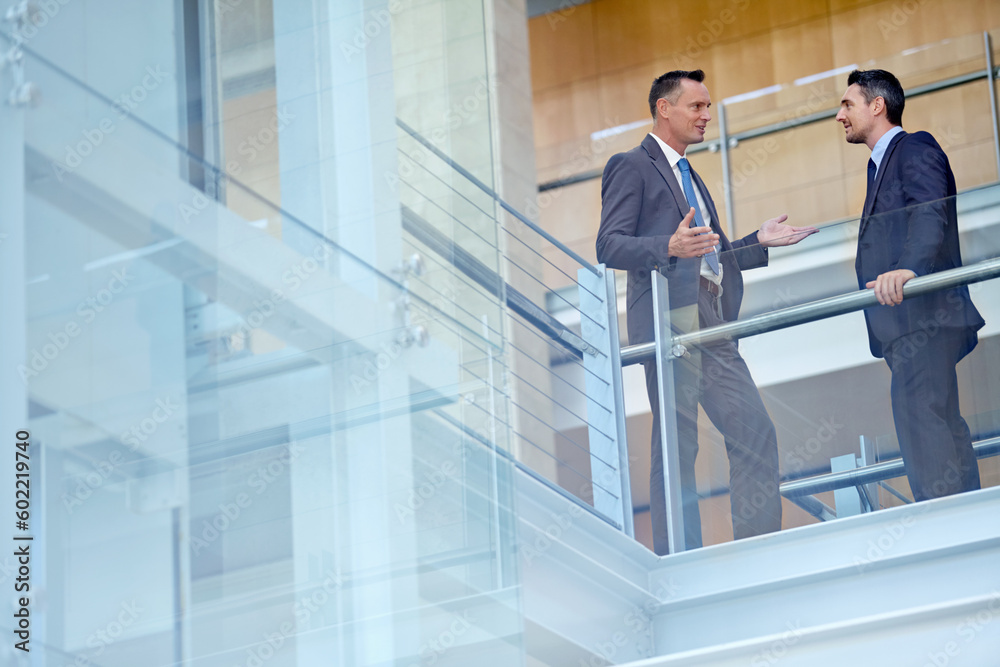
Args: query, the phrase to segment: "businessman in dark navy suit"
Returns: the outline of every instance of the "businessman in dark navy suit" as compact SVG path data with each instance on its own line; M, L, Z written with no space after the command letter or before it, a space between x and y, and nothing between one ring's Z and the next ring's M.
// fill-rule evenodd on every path
M957 186L947 156L932 136L924 131L909 134L902 130L901 119L905 102L903 90L897 78L884 70L852 71L837 119L844 125L848 143L865 143L871 150L867 194L859 230L856 270L860 288L873 288L881 305L865 310L871 353L884 359L891 370L891 399L896 432L914 500L923 500L980 488L979 470L968 426L960 414L956 364L977 345L977 331L985 324L964 286L903 300L902 286L912 278L961 266L955 197Z
M795 243L816 230L782 225L787 215L766 221L759 231L731 243L722 232L713 200L703 182L685 158L686 147L703 141L712 103L701 70L677 71L664 74L654 81L649 94L649 108L654 120L653 129L636 148L611 157L604 171L602 185L602 216L596 244L598 260L611 268L628 270L627 317L630 345L654 341L654 330L650 272L657 269L667 277L673 331L689 331L737 319L743 292L741 270L767 265L767 247ZM687 358L674 362L681 479L686 549L701 546L701 526L695 478L698 402L723 434L730 462L730 490L735 538L741 538L780 530L781 522L776 432L734 340L692 350ZM651 514L655 553L665 555L668 549L655 361L643 364L653 417L651 481Z

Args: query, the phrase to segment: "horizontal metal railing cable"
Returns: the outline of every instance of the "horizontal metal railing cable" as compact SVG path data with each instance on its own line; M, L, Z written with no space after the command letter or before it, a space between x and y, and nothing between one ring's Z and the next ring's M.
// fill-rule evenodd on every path
M601 297L578 283L576 279L550 260L541 252L505 226L499 228L510 237L568 279L579 288L585 290L597 299ZM420 191L416 186L404 179L400 178L399 182L405 185L459 224L480 239L489 247L501 252L498 246L490 242L456 215L448 211L437 202ZM482 214L495 225L497 224L494 216L469 199L456 188L446 182L426 166L418 162L400 149L400 154L405 157L424 170L444 186ZM534 277L533 273L525 269L511 259L508 255L502 254L505 259L541 285L549 289L542 281ZM551 292L566 302L567 306L579 310L575 305L557 292ZM590 317L581 311L582 316Z
M418 142L468 180L494 199L503 209L544 238L566 255L573 259L583 267L598 276L600 272L590 263L506 202L494 191L470 172L453 160L403 121L397 117L396 121L398 126Z
M787 498L792 498L888 480L905 474L904 461L900 458L859 468L814 476L786 482L780 485L780 493ZM994 437L974 443L977 458L985 458L1000 455L1000 437Z
M442 257L449 259L451 263L485 289L498 298L505 298L509 307L569 350L580 355L592 348L581 338L516 289L504 283L500 276L467 251L459 246L449 237L438 230L408 207L402 206L403 228Z
M589 447L582 445L513 399L509 399L512 406L519 411L530 418L536 423L550 432L555 438L568 444L585 455L591 461L597 460L610 470L617 471L617 463L613 464L608 462L593 454ZM543 447L528 438L523 430L513 430L514 434L528 442L554 460L562 466L575 470L568 462L561 459L554 453L549 452ZM604 489L617 498L611 491ZM583 477L583 473L578 473ZM600 486L595 482L595 486Z
M564 296L555 292L536 275L536 271L529 270L506 256L505 258L509 264L523 274L527 279L543 288L547 294L551 294L557 299L562 301L571 309L576 311L582 320L586 319L595 327L602 331L606 330L606 326L598 322L591 314L584 311L579 306L574 304ZM573 284L579 289L583 289L589 292L586 287L574 281Z
M519 314L513 313L514 317L511 318L511 322L521 327L529 334L540 340L550 348L550 352L561 354L567 351L563 346L557 347L551 337L542 334L529 322L522 322ZM585 375L595 378L606 386L610 384L607 379L601 377L583 363L581 355L575 354L564 358L560 358L560 363L569 364L574 364L581 369ZM527 356L531 357L531 353L520 347L510 339L506 342L511 348ZM549 369L551 373L556 374L553 370ZM583 392L585 396L587 392Z
M571 472L594 487L600 489L614 498L618 500L619 496L592 479L591 477L578 470L567 462L560 459L554 454L532 440L525 434L517 430L506 420L491 414L480 406L473 404L472 407L479 410L499 425L506 426L515 437L531 446L537 452L552 460L560 466Z
M703 345L718 341L744 338L861 310L879 305L873 289L865 289L774 311L743 320L739 320L693 332L672 337L672 346ZM1000 258L994 258L973 264L915 278L904 284L903 293L905 298L1000 277ZM622 366L636 364L652 358L655 352L655 343L645 343L621 348Z
M496 446L487 439L456 418L439 409L435 409L431 412L458 431L464 436L488 449L510 463L517 469L581 508L610 525L617 530L622 530L621 524L596 508L518 460L509 452Z
M552 338L539 332L533 324L522 322L518 313L512 313L511 322L516 324L521 327L529 334L533 336L547 345L551 348L550 352L561 353L565 352L565 348L561 347L557 347ZM581 360L579 355L574 355L566 363L576 364L584 373L596 379L607 386L609 383L606 379L599 376L586 366ZM531 359L536 363L541 364L534 357L534 353L521 347L511 339L507 339L506 343L511 349ZM550 368L546 367L549 373L556 377L559 377L557 373ZM581 391L585 397L587 392Z
M609 434L589 424L588 420L538 387L532 382L516 372L509 366L498 359L493 360L505 372L545 398L566 413L578 419L580 423L590 425L595 431L610 439L614 439ZM479 360L475 362L466 362L462 363L462 369L474 376L478 374L469 366L484 360ZM599 406L609 414L613 411L605 406ZM550 371L547 371L561 381L567 382ZM587 394L573 387L586 399ZM561 433L553 426L547 425L558 434ZM526 352L521 351L526 356Z
M578 450L584 453L589 457L597 460L612 470L616 470L616 464L610 463L602 458L593 454L590 448L581 444L521 404L508 395L504 394L513 406L549 431L556 437L565 441ZM532 385L528 385L557 405L561 405L549 397L543 392ZM518 375L511 373L516 378L527 384L529 383ZM569 409L562 406L566 411L573 414ZM606 437L613 439L606 434L602 433ZM520 434L520 432L515 430L515 433ZM581 421L586 424L586 420Z
M557 437L566 441L575 448L584 453L592 459L596 459L610 469L615 470L616 466L593 454L589 447L585 447L575 440L571 438L557 428L514 400L506 392L500 391L503 396L509 400L512 405L550 431ZM588 424L587 420L559 401L548 395L534 384L517 373L500 359L495 359L502 369L511 376L530 388L569 414L577 418L584 424ZM499 419L498 422L510 428L512 433L520 437L540 451L546 452L543 448L525 437L510 424ZM484 381L483 377L473 369L469 367L470 362L463 362L460 367L472 376ZM547 452L546 453L562 465L581 475L583 474ZM594 429L609 439L614 439L599 429ZM448 323L443 322L442 326L448 327ZM548 373L556 374L549 368ZM460 335L457 331L451 331L456 335Z
M446 277L455 281L454 286L476 292L483 287L477 283L463 278L468 274L460 273L456 274L450 270L450 265L446 265L444 261L435 260L436 255L431 254L427 256L428 267L423 275L411 275L408 279L414 282L409 285L410 292L414 291L414 284L424 287L435 295L435 299L448 304L468 316L470 320L482 325L482 313L475 314L466 306L459 305L451 296L434 285L429 279L437 271L445 272ZM404 238L403 243L415 252L427 249L416 237L412 240ZM488 334L502 337L502 332L492 324L488 323L484 325ZM488 296L492 297L496 294L487 292ZM495 304L495 308L500 309L501 305ZM487 295L481 295L484 299ZM449 284L448 289L453 285Z
M512 349L520 353L526 359L536 366L550 375L552 379L557 380L561 383L569 390L577 394L586 400L588 395L585 389L567 379L560 374L552 370L552 367L536 359L535 355L519 347L513 343L508 343ZM609 384L604 378L601 378L585 367L574 359L582 370L602 382L605 386ZM613 408L601 404L599 407L604 410L609 414L613 413ZM521 326L526 328L531 331L533 328L520 322L516 322ZM537 336L544 341L548 341L548 339L540 336Z
M492 248L502 255L506 260L529 275L533 275L511 259L509 255L503 254L499 248L453 213L449 211L432 199L427 197L414 185L403 178L398 181L423 197L425 201L429 203L480 239L487 247ZM579 289L585 290L592 296L599 299L599 295L595 294L579 283L575 277L570 275L530 244L506 227L500 225L500 229L512 239L537 256L556 271L564 276ZM448 185L436 174L428 169L425 165L415 162L420 167L425 170L471 206L484 215L493 225L497 225L496 217L485 211L455 188ZM565 302L571 308L579 310L578 306L553 290L550 290ZM542 281L535 278L538 283L549 289Z
M469 310L464 306L458 304L454 299L450 299L447 295L421 276L412 276L408 279L417 285L410 284L407 290L408 294L414 294L414 286L418 285L434 295L434 298L439 298L469 318L470 321L481 323L482 321L480 317ZM486 332L498 337L502 337L502 332L490 325L486 325ZM456 320L452 315L448 315ZM425 294L424 299L428 298Z
M499 276L477 259L458 246L448 237L411 210L403 207L403 227L438 256L451 257L451 261L466 275L495 295L499 294ZM576 344L576 335L550 316L540 314L541 307L520 297L520 293L508 286L506 290L509 304L516 315L524 318L531 326L517 322L532 334L553 347L553 340L561 345L560 349L572 352L574 360L586 373L594 374L577 360L582 358L581 349L582 345ZM537 363L533 356L509 340L511 347ZM565 383L564 379L545 367L547 371ZM571 385L573 389L586 396L585 392ZM538 335L537 330L545 332L546 336ZM606 410L611 411L607 406L602 406ZM578 310L578 306L571 306Z
M588 420L561 402L557 400L538 387L528 379L508 368L508 371L512 377L518 380L524 385L530 388L553 404L561 409L567 414L572 416L579 420L583 424L588 424ZM592 429L610 440L614 440L613 436L596 427L591 425ZM554 425L545 424L558 435L564 435ZM589 449L578 445L581 450L590 452ZM614 466L612 464L602 460L602 462L607 464L610 468ZM577 443L572 439L571 442Z
M457 223L466 229L483 242L488 247L500 252L499 247L492 241L483 236L478 230L453 213L445 209L433 196L429 196L425 190L421 190L418 186L401 177L398 182L410 189L424 201L436 207ZM495 216L490 212L485 210L467 197L456 188L448 184L439 176L432 171L425 165L415 161L400 149L400 155L407 158L426 171L429 175L437 180L446 188L481 214L484 219L488 221L491 227L496 225Z

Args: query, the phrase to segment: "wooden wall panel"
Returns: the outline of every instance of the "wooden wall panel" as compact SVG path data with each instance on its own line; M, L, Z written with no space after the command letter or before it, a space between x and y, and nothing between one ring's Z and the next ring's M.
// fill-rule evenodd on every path
M595 241L600 218L599 214L601 205L600 180L591 180L557 190L550 193L542 193L539 198L539 220L541 225L561 241L587 260L596 263L596 250ZM579 266L571 259L545 241L541 250L547 261L544 266L542 279L549 288L568 286L571 282L566 273L575 280ZM592 215L594 211L598 211L597 218Z
M981 31L986 25L986 6L978 0L915 0L909 3L882 1L832 15L831 20L834 48L834 60L841 64L864 61L899 53L912 48L944 39L958 37Z
M600 75L597 88L601 117L601 126L595 129L604 129L642 120L649 120L651 127L652 119L648 103L648 92L654 79L664 72L657 72L650 63L645 66L633 68L617 73Z
M556 88L536 92L533 98L536 146L550 146L589 137L591 132L602 127L598 103L598 79L590 78Z
M605 73L641 65L652 60L657 44L663 39L663 35L657 35L650 19L654 5L672 5L676 3L664 3L657 0L631 0L627 3L605 2L592 2L589 6L593 7L594 19L594 34L593 47L596 53L598 72Z
M596 73L592 4L573 7L574 11L551 16L542 16L529 21L529 31L532 86L535 91L566 85L571 82L592 78Z
M825 16L777 30L770 36L773 50L773 78L767 85L790 82L805 76L830 70L838 65L833 59L832 48L832 37L829 17Z
M766 14L769 20L761 29L767 31L799 24L827 16L829 12L828 0L773 0L765 3L760 3L766 10Z
M775 84L772 42L769 34L763 34L736 41L720 44L712 48L711 55L713 76L705 80L715 102L736 93L745 93Z

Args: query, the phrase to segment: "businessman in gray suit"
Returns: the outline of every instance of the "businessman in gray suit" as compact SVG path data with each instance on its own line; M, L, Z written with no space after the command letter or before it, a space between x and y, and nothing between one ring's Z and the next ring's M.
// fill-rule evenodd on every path
M676 333L714 326L737 318L743 293L741 270L767 265L769 247L795 244L817 229L782 225L785 215L766 221L758 231L731 243L722 232L715 205L704 183L684 156L687 147L703 141L712 103L701 70L668 72L654 81L648 98L654 127L638 147L612 157L605 168L602 183L602 216L596 244L598 260L613 269L628 270L627 317L630 345L654 341L650 271L657 270L667 277L672 325ZM686 549L702 546L695 472L698 403L724 437L730 464L730 494L735 539L777 531L782 526L776 431L734 340L707 345L675 363L675 390ZM665 500L655 361L646 361L644 367L653 417L651 483L651 516L656 554L668 553Z

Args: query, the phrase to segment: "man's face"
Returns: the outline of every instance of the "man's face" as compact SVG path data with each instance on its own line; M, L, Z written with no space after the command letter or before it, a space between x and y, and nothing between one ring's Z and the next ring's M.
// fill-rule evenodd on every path
M872 107L878 98L872 100L871 104L866 103L862 92L857 84L852 84L844 94L836 120L844 125L846 134L846 140L850 143L858 144L866 143L875 121L875 116L872 111Z
M671 137L678 143L685 147L703 141L707 125L712 117L709 109L711 102L708 90L704 84L688 79L681 79L681 92L675 104L668 103L666 123Z

